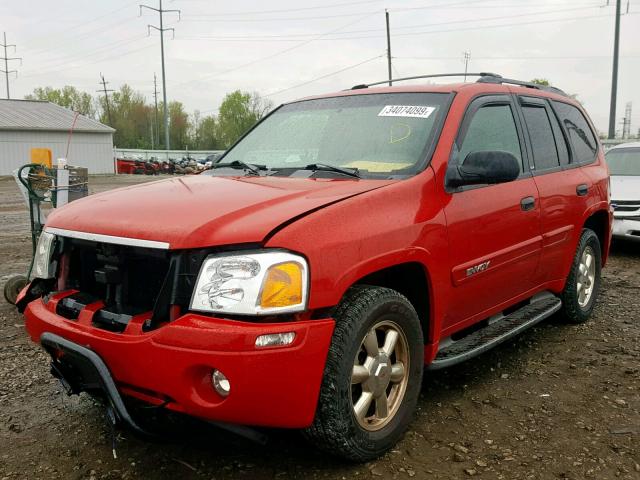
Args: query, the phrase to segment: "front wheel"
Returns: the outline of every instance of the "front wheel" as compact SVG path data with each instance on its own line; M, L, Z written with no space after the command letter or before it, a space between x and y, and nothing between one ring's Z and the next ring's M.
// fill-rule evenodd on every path
M563 305L561 312L563 318L566 322L577 324L586 322L592 314L599 291L601 282L601 249L598 237L591 229L583 229L567 281L561 297Z
M22 275L17 275L8 279L4 286L4 296L6 301L10 304L15 305L19 294L24 287L28 284L28 278Z
M335 312L336 327L328 356L314 423L305 432L306 437L325 451L353 461L366 461L376 458L388 450L400 439L412 417L420 391L424 357L423 336L418 315L409 301L396 291L387 288L361 286L350 289Z

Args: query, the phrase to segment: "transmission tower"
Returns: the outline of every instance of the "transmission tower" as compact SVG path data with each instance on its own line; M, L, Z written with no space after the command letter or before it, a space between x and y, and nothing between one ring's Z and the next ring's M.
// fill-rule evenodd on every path
M140 17L142 14L143 7L144 8L157 12L159 15L159 27L149 24L148 27L148 35L150 35L152 28L160 32L161 59L162 73L163 99L164 120L165 138L165 149L170 150L169 128L168 109L166 87L165 62L164 53L164 31L172 31L173 36L175 37L175 28L164 28L163 21L163 13L178 13L178 20L180 20L181 11L176 9L162 9L162 0L158 0L159 4L158 8L151 7L146 5L140 5Z
M464 82L466 83L468 69L468 65L471 57L471 52L469 51L465 51L464 53L463 51L465 68L464 73Z
M101 82L98 82L104 87L100 90L95 91L104 94L108 121L110 126L113 126L111 114L110 110L109 99L108 93L115 91L106 87L109 82L105 81L104 77L101 72Z
M153 92L155 108L154 117L154 122L156 134L156 139L158 143L159 145L160 143L160 136L158 118L158 103L157 98L158 94L157 87L157 81L155 71L154 74L154 94Z
M7 32L3 32L3 38L4 40L2 44L0 44L4 49L4 57L0 57L0 60L4 60L4 70L0 70L0 72L5 74L6 84L6 98L10 100L10 95L9 74L14 73L17 79L17 70L9 70L9 61L14 61L19 60L22 66L22 57L8 57L7 48L13 47L15 53L16 45L11 44L7 44L6 33Z
M625 109L625 115L623 119L623 124L622 139L629 139L631 135L631 122L632 106L632 102L627 102Z

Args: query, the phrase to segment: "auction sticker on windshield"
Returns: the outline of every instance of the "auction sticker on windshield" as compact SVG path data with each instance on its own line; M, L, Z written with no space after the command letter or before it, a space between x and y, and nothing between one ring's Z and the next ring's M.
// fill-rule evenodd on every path
M377 116L398 117L428 118L437 108L430 106L422 106L400 105L386 105Z

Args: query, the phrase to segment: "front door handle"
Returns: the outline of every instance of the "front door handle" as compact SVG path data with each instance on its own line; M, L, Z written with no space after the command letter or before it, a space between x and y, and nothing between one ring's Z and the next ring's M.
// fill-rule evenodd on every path
M520 203L521 205L521 209L524 211L528 211L534 209L535 205L535 201L534 197L530 196L522 199Z
M581 184L576 187L576 192L578 196L586 196L588 193L588 185L586 184Z

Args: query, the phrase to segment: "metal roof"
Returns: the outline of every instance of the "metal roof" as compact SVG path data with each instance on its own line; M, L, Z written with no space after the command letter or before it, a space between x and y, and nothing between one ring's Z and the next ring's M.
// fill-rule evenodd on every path
M49 102L32 100L12 100L0 99L0 130L57 131L69 131L73 124L75 113L71 110ZM74 132L86 132L113 133L114 129L97 121L82 115L78 115L74 128Z

